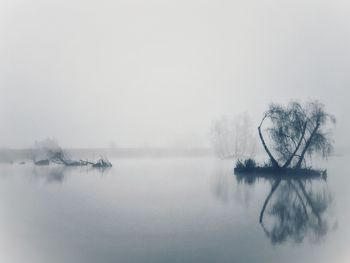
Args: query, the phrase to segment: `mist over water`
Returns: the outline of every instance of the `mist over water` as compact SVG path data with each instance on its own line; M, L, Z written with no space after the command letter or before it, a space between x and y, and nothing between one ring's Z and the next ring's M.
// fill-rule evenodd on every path
M103 1L59 0L43 1L3 0L0 4L0 58L0 119L2 123L0 146L14 148L28 148L37 140L55 137L64 148L105 147L112 145L123 147L209 147L208 130L213 120L225 115L229 116L245 112L250 113L255 128L269 102L285 103L291 99L305 100L318 98L338 118L337 141L339 146L349 146L348 95L350 53L349 48L350 35L348 10L349 4L345 1L271 1L267 3L259 1L225 1L205 2L196 0L169 2L155 0L149 1Z
M335 0L285 1L281 0L215 1L189 0L166 1L160 0L68 0L1 0L0 9L0 262L16 263L177 262L229 262L270 263L285 262L350 263L349 169L350 137L349 107L350 29L349 2ZM247 176L234 172L234 167L250 172ZM282 172L294 172L294 176L282 176ZM304 177L298 172L304 172L315 176Z
M218 160L212 157L195 158L145 158L112 160L116 165L106 172L84 168L40 167L29 165L1 165L0 189L2 194L1 203L1 234L0 242L4 250L1 256L1 261L14 262L162 262L244 262L292 262L296 260L312 262L346 262L349 257L347 246L350 229L347 224L350 218L347 203L349 196L346 185L348 170L345 165L349 158L333 158L328 162L329 174L328 179L310 181L305 184L306 191L313 201L324 200L315 205L320 213L322 225L307 206L309 218L297 217L285 221L275 216L274 209L282 195L287 194L292 202L298 202L295 192L285 192L287 186L285 181L265 211L264 223L270 234L266 234L258 219L265 199L271 188L270 181L258 180L253 183L242 183L232 173L232 162ZM283 239L275 239L270 232L284 221L290 230ZM317 198L325 195L326 199Z

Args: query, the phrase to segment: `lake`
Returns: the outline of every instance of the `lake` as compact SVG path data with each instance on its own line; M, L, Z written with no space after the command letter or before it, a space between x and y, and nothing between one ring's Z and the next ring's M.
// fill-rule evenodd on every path
M31 164L0 164L0 262L13 263L28 263L151 262L250 262L292 262L343 263L350 262L350 196L349 157L333 157L322 165L328 169L327 179L277 181L255 178L248 180L233 175L233 161L221 161L213 157L203 157L185 158L123 158L111 160L114 166L110 169L103 171L86 168L42 167L36 167ZM268 199L274 185L275 189Z

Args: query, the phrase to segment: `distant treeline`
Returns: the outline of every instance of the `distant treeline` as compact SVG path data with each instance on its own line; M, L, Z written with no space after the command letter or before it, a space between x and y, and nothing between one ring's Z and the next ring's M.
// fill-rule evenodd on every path
M107 156L110 158L122 158L145 157L191 157L210 156L213 154L211 148L195 148L191 149L169 148L157 148L145 147L143 148L78 148L64 149L73 157L86 158L90 158L98 156ZM32 155L32 149L0 149L0 162L12 162L24 160L30 160Z

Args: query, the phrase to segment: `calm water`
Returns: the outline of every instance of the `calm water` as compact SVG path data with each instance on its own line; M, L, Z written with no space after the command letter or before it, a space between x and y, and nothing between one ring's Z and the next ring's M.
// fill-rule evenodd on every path
M328 169L328 180L298 181L294 180L277 182L260 179L255 181L238 180L232 173L233 162L220 161L210 157L197 158L119 159L113 160L114 167L102 173L96 170L76 168L66 169L59 167L35 167L30 164L0 164L0 248L0 262L13 263L27 262L31 263L148 262L285 262L330 262L343 263L350 262L350 196L349 157L331 158L326 165ZM276 188L268 200L260 223L261 211L272 187Z

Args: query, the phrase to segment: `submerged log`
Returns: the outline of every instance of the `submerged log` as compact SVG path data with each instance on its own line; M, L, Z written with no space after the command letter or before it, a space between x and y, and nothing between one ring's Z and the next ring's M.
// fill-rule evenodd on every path
M88 163L83 161L69 161L64 164L67 166L84 166L88 165Z
M47 159L45 159L43 160L35 161L35 163L34 161L35 165L49 165L50 163L51 162Z
M86 166L90 165L95 168L105 168L112 167L112 163L110 162L105 158L100 158L97 162L93 162L88 160L74 160L66 159L61 156L50 159L46 159L37 161L34 162L35 165L42 165L40 166L48 165L51 163L68 166Z
M105 160L101 158L100 160L93 164L92 163L92 167L97 168L103 168L112 167L112 164L107 160Z

